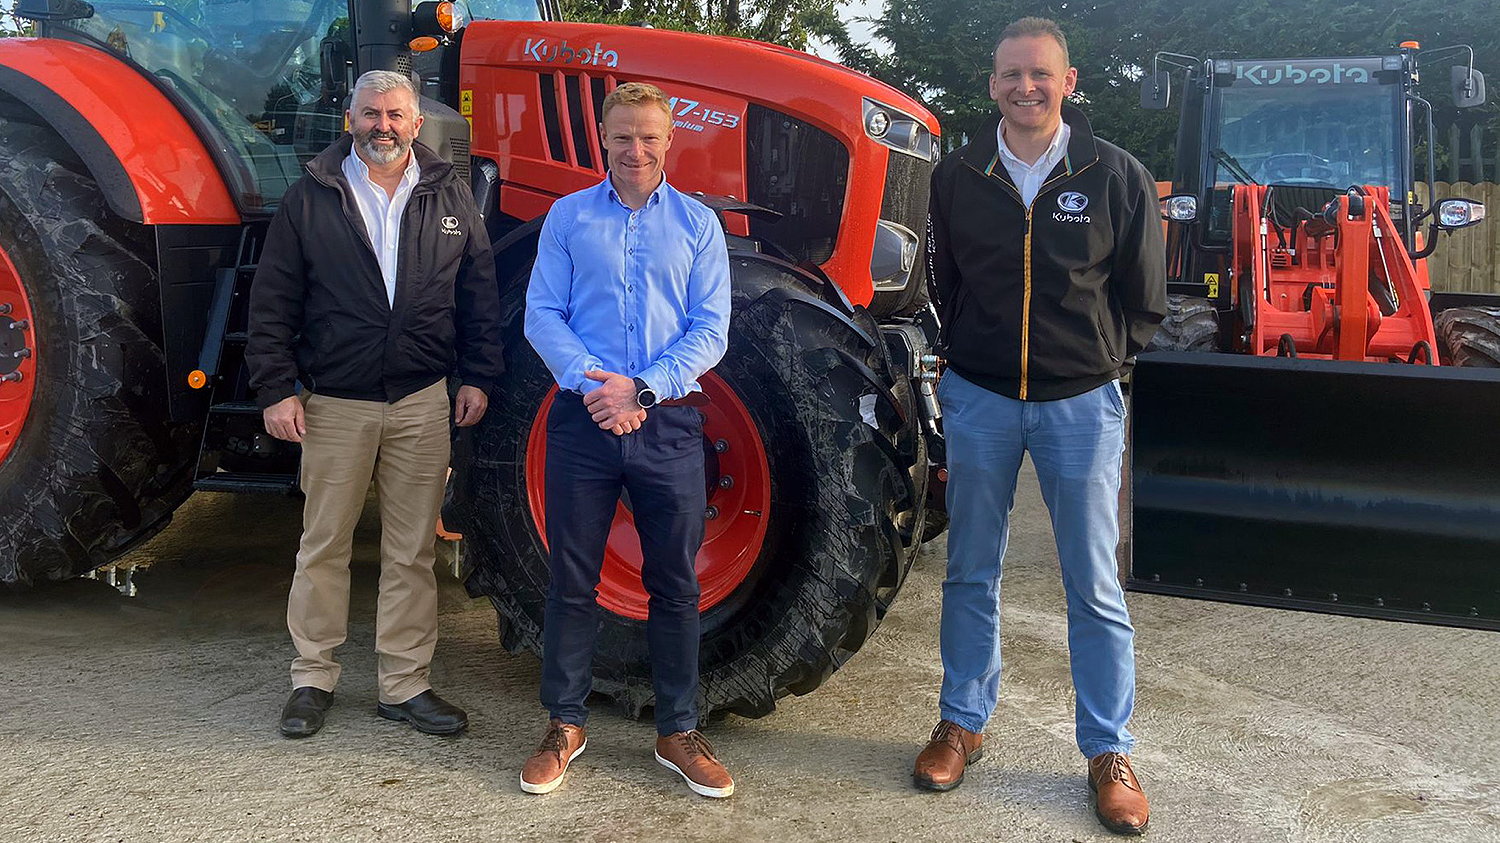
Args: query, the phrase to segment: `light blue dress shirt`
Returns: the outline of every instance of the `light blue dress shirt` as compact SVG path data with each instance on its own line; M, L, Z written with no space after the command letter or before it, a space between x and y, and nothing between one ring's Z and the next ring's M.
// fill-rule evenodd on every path
M585 377L586 371L598 369L644 379L662 401L680 398L699 389L698 379L721 359L726 350L731 307L729 265L723 231L713 210L662 182L639 211L623 205L607 177L602 183L556 200L543 224L527 296L525 334L562 389L586 394L601 384Z

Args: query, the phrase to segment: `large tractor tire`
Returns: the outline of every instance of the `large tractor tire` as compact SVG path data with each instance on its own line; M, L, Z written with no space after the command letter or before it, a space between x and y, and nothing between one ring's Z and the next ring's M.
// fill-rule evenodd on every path
M168 423L158 290L148 229L112 218L91 176L54 133L15 114L0 113L0 446L0 581L15 586L78 575L108 562L161 529L190 491L199 426Z
M1146 351L1212 352L1216 350L1219 325L1218 314L1210 300L1176 294L1168 294L1168 314L1147 346Z
M1442 363L1466 367L1500 368L1500 307L1460 307L1441 311L1434 319Z
M887 353L873 321L863 310L850 314L816 296L793 268L754 258L733 257L733 315L727 356L702 382L710 401L703 411L709 507L705 541L698 558L702 620L700 707L703 715L722 709L757 718L773 711L777 697L815 689L863 645L899 589L919 546L927 472L912 391L892 382ZM494 404L461 452L445 520L464 533L469 592L490 597L499 615L501 640L506 649L540 654L548 575L543 503L545 418L555 388L548 371L523 337L516 318L506 346L507 367ZM612 697L629 716L639 717L653 701L645 629L646 597L639 578L640 552L627 508L619 506L598 592L601 624L594 666L594 689Z

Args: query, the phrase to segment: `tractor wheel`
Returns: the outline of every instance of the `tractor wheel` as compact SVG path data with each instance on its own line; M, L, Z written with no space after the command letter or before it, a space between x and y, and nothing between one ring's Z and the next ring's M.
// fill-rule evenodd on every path
M791 268L735 258L733 314L728 355L701 383L710 402L702 408L709 495L705 541L696 563L702 592L701 714L724 709L755 718L773 711L777 697L813 690L862 646L897 592L919 546L926 475L916 408L909 390L891 387L886 349L869 315L844 313L808 292ZM506 347L507 367L489 412L460 451L446 521L465 534L469 592L489 596L498 611L502 644L509 650L540 653L548 573L543 485L546 414L555 391L553 379L514 324ZM594 665L594 690L610 695L630 715L639 717L653 701L645 629L647 598L640 581L640 552L628 510L618 508L598 590L601 624Z
M199 427L168 423L157 282L152 264L140 256L152 254L149 230L111 217L91 176L53 132L12 115L0 117L0 513L0 581L17 586L78 575L108 562L161 529L190 491Z
M1441 311L1434 320L1442 363L1466 367L1500 368L1500 307L1460 307Z
M1168 313L1155 335L1148 344L1146 351L1166 351L1211 352L1217 348L1218 324L1218 314L1212 303L1206 299L1175 294L1168 294Z

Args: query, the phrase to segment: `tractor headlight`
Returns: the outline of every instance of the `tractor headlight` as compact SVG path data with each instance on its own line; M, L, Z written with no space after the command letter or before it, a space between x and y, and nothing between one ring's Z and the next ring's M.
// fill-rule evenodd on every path
M464 3L445 0L441 2L422 2L417 4L412 12L413 28L417 35L442 38L452 35L465 27L469 21L469 14Z
M932 134L925 124L910 115L866 97L863 101L863 122L867 135L874 140L894 150L926 160L933 160L936 149Z
M871 273L876 291L899 291L906 288L917 260L919 241L917 235L908 228L897 223L882 219L877 222L875 243L871 261Z
M1160 202L1162 218L1174 222L1187 223L1197 219L1197 197L1189 194L1175 194L1162 198Z
M1476 224L1485 218L1486 209L1483 203L1461 198L1442 199L1438 204L1436 210L1437 223L1440 228L1450 230L1463 228Z

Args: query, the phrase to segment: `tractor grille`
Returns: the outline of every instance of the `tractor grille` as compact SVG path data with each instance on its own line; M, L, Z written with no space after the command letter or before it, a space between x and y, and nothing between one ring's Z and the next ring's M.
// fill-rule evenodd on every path
M548 151L552 160L604 174L607 160L598 142L595 128L602 120L603 100L613 85L607 85L605 77L582 73L558 72L538 73L539 90Z
M930 178L936 162L893 151L889 155L880 219L900 224L916 234L921 240L918 254L925 254L928 210L930 195ZM905 288L925 284L926 260L917 260Z
M753 104L749 105L746 122L748 200L783 214L774 223L752 218L750 222L751 235L774 242L799 259L821 264L831 256L839 234L849 173L849 152L837 138L807 123L768 108Z
M452 137L450 141L453 169L464 183L469 183L470 179L471 167L470 140L466 138Z

